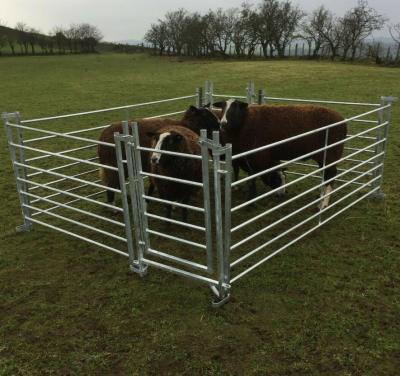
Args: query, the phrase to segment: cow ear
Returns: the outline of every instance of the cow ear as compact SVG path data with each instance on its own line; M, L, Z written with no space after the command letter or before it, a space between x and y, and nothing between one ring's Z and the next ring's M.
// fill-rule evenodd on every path
M191 105L188 109L188 112L196 113L198 110L195 106Z
M213 107L220 108L224 108L226 104L226 101L221 101L219 102L213 103Z
M203 105L203 108L210 108L211 104L209 101L207 104Z

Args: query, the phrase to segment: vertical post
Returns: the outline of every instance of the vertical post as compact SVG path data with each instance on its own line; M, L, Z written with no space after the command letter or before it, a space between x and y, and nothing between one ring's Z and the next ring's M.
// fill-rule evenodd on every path
M148 223L146 214L147 212L147 204L143 197L145 194L143 177L142 173L142 169L141 154L139 149L140 143L138 128L137 124L135 121L133 124L133 136L134 140L133 151L133 160L136 172L137 184L136 183L137 191L139 208L138 213L140 218L141 238L140 243L142 251L142 258L145 253L150 247L150 241L149 236L147 231L148 227Z
M218 292L218 301L213 302L213 307L218 307L225 303L230 298L229 287L226 283L227 273L225 269L226 265L226 260L224 256L225 252L224 246L225 240L223 233L223 216L222 201L221 178L221 174L225 174L225 170L221 170L220 157L222 150L219 139L219 131L213 131L212 150L213 158L214 180L215 212L216 240L218 267L218 276L219 284L217 294Z
M259 89L258 92L258 98L257 103L260 105L265 104L265 93L264 89Z
M298 55L298 43L296 43L295 46L295 56L297 59Z
M22 225L16 227L16 232L29 231L32 229L32 223L29 219L31 214L30 210L27 206L30 200L28 196L21 192L28 192L28 184L24 182L21 182L20 178L25 179L27 178L25 154L23 148L18 148L18 152L16 148L10 144L14 143L13 136L13 131L8 123L14 119L16 125L20 125L20 114L16 112L14 113L3 113L2 116L7 137L8 145L14 173L16 181L16 185L21 207L22 214L24 222ZM18 145L23 146L23 135L21 129L17 127L16 132ZM16 166L17 159L20 164L25 166Z
M200 141L201 151L202 161L201 159L202 167L202 175L203 191L204 213L204 217L206 232L206 238L207 260L207 270L210 275L213 271L212 239L212 234L211 207L210 187L209 180L209 148L207 142L207 130L203 129L200 132Z
M213 82L207 80L205 83L205 88L204 93L205 103L210 105L211 108L213 104Z
M391 60L391 50L390 45L387 50L386 58L387 62L390 62Z
M305 44L303 41L302 48L302 57L304 57L305 53Z
M231 185L232 181L232 144L226 144L225 157L224 182L225 188L224 201L224 262L224 268L223 281L226 286L229 286L230 282L230 258L231 236L231 195L232 189Z
M114 139L116 156L118 168L119 181L120 185L121 193L121 198L123 209L123 216L125 227L125 232L127 241L127 245L129 257L129 264L131 268L134 263L135 257L134 253L132 233L132 228L130 218L129 208L128 201L128 195L126 187L126 180L125 171L127 170L124 165L124 161L121 144L124 137L128 136L128 122L124 120L123 125L124 136L121 135L117 132L114 133Z
M249 82L246 88L246 100L248 104L252 104L254 102L255 94L255 87L254 82Z
M131 199L131 205L134 222L135 237L137 253L137 258L130 266L131 270L141 276L145 275L147 271L147 266L143 262L143 252L142 227L140 213L140 200L143 199L139 195L138 183L139 185L138 172L134 160L132 150L135 147L134 136L126 136L125 147L126 152L127 168L129 180L129 191Z
M326 162L327 150L329 135L329 129L326 129L325 132L324 152L323 155L323 164L321 174L322 174L321 179L323 183L325 180L325 170ZM324 209L323 208L323 203L326 199L321 197L326 193L325 186L326 185L322 185L320 191L320 198L321 200L319 205L320 210ZM322 218L321 212L318 217L319 223L320 224L321 224Z
M199 108L203 106L203 90L200 86L199 88L196 88L196 107Z
M387 123L383 127L377 130L376 141L383 141L375 147L375 155L382 153L380 152L385 152L380 158L376 158L375 163L377 165L382 164L381 167L374 171L373 177L380 176L380 178L373 183L373 187L379 187L378 191L376 191L372 197L381 199L385 197L384 193L381 186L383 179L384 166L384 162L386 154L387 146L387 142L391 119L392 103L398 98L392 97L387 97L381 96L381 106L383 107L387 105L391 105L387 109L383 109L378 112L378 123L381 124Z

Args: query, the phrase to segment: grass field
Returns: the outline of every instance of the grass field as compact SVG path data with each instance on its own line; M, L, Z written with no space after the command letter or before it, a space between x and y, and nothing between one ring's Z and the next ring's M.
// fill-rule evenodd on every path
M39 226L29 233L15 233L15 226L21 224L21 215L4 135L1 131L0 289L0 375L95 374L178 375L396 375L400 366L400 234L399 175L400 149L400 104L396 103L394 109L384 180L385 201L365 201L268 262L234 286L232 302L217 310L210 308L210 293L208 289L183 278L152 269L143 280L128 271L127 260ZM271 96L330 99L375 102L383 95L400 96L400 71L395 69L324 62L289 61L229 62L203 60L195 61L130 55L105 54L52 57L0 58L0 111L20 111L25 118L62 114L190 94L207 79L213 80L220 93L243 93L247 81L253 80ZM60 129L71 129L80 125L61 122ZM143 116L146 112L133 112L129 116Z

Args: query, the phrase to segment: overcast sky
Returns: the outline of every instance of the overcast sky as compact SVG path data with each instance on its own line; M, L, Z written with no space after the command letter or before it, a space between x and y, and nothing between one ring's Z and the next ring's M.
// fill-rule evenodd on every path
M10 27L15 26L16 22L22 21L35 28L47 33L56 25L67 26L73 23L88 22L97 26L102 32L106 41L115 41L133 39L141 40L151 24L164 16L167 11L174 10L182 7L190 11L197 11L204 12L209 9L239 7L243 0L146 0L139 1L135 0L0 0L0 21ZM357 4L356 0L295 0L291 1L306 11L310 11L323 4L338 15L342 15L346 10ZM390 19L392 23L400 23L400 0L370 0L369 4ZM260 0L247 1L256 5ZM379 35L387 35L386 30Z

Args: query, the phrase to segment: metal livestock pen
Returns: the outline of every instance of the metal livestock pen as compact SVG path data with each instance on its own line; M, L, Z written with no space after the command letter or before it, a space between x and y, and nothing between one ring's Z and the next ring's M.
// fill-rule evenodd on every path
M366 103L269 97L261 89L256 93L253 82L248 84L245 96L213 93L213 83L207 81L204 89L200 88L193 95L79 113L24 120L19 113L4 113L3 117L24 223L17 230L30 231L33 225L42 225L115 253L128 257L131 270L143 276L149 267L159 268L208 284L215 295L214 306L219 306L229 299L232 284L274 256L367 197L383 197L381 186L393 97L382 97L380 103ZM210 140L205 130L200 134L201 155L186 154L163 150L158 151L181 158L190 158L200 161L202 170L202 181L198 182L153 174L142 170L141 152L154 150L140 145L137 127L128 122L130 118L144 117L141 108L166 106L169 112L149 118L175 116L185 111L171 107L176 103L213 104L214 98L239 98L251 103L316 103L348 111L343 121L235 155L230 144L222 145L217 131ZM339 163L338 173L335 179L337 186L331 192L324 194L324 170L331 165L325 163L322 168L305 161L308 155L282 162L278 165L234 181L232 177L232 162L239 159L317 132L324 132L327 141L330 129L346 122L350 133L345 141L345 152ZM151 176L197 187L202 192L191 205L169 201L145 194L146 180ZM288 167L290 178L284 185L294 192L280 199L272 196L280 189L265 190L256 197L245 199L243 184L275 170ZM107 188L121 195L121 205L106 204L102 196L106 189L96 177L100 167L119 172L120 189ZM108 119L123 121L123 134L114 134L114 144L98 141L99 132L110 124L104 124ZM94 151L101 144L115 148L118 166L100 164ZM191 213L190 222L164 217L160 211L166 205L188 209ZM320 211L311 210L327 195L333 196L332 204ZM324 152L335 144L328 145L326 141L324 148L313 152ZM88 123L96 126L79 128ZM57 130L57 121L64 131ZM72 130L65 131L70 125L72 120ZM109 213L110 209L118 214Z

